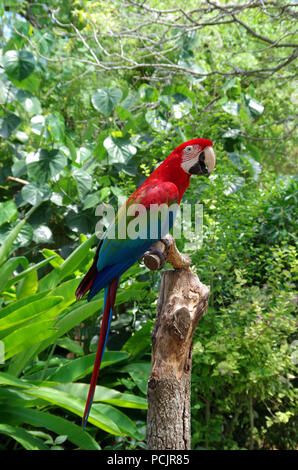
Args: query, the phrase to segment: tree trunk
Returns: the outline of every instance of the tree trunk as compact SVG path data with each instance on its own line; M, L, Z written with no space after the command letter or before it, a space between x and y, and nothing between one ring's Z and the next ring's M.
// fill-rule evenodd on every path
M193 334L198 321L207 309L209 294L209 288L201 283L196 275L191 272L189 268L190 260L178 252L172 236L168 245L167 258L175 268L178 264L179 268L172 271L165 271L162 275L155 325L152 335L152 368L148 383L147 448L154 450L189 450L191 437L190 420L190 395ZM147 264L146 256L159 256L155 246L150 255L150 251L145 255L145 264Z

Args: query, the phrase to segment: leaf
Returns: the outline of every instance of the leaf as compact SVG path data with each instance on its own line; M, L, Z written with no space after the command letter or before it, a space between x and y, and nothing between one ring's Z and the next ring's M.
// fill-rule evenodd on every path
M15 204L13 200L9 200L11 201L4 202L0 202L0 226L7 222L11 222L11 221L16 219L18 214L16 205Z
M171 129L172 125L163 115L156 110L148 110L145 115L145 118L148 123L152 128L153 129L159 132L167 132Z
M153 322L148 320L142 327L141 329L133 333L127 341L122 348L125 352L126 351L133 356L137 356L138 354L142 353L146 350L150 349L151 341L151 334L153 326Z
M0 116L0 136L1 136L6 139L10 139L9 138L15 129L20 125L21 121L21 119L15 114L11 113L7 113L2 116Z
M131 159L131 160L127 161L129 162L125 164L115 164L116 169L120 172L122 171L130 176L136 176L138 169L137 165L135 161Z
M262 114L264 110L264 106L255 100L250 97L250 96L246 94L245 97L246 105L253 116L258 116Z
M84 377L92 372L94 364L95 358L95 354L90 354L79 358L74 359L66 364L57 369L58 370L48 377L48 380L55 381L61 383L74 382ZM124 352L116 351L106 351L104 355L102 360L101 369L105 367L115 363L120 362L128 358L128 354Z
M91 190L92 184L92 176L90 176L87 172L82 169L78 168L74 168L73 167L72 174L75 180L77 186L79 197L82 198Z
M180 93L176 93L172 95L163 95L160 97L160 101L166 104L166 106L170 108L172 110L174 118L177 119L181 119L181 118L189 113L192 107L192 103L191 99L184 95Z
M15 284L18 282L33 271L38 269L44 266L48 263L50 263L54 262L54 258L58 257L59 255L54 254L48 258L30 267L19 274L13 277L13 279L9 279L7 283L7 286L10 286Z
M34 206L50 198L51 191L50 187L46 184L42 184L35 182L37 183L30 183L24 186L22 189L21 193L24 200L33 206Z
M99 404L95 403L93 406L94 410L98 411L104 415L112 420L117 426L121 432L137 440L142 440L146 437L139 432L135 423L127 416L121 411L109 405L103 404Z
M37 271L33 270L22 279L18 285L16 291L17 299L27 298L28 297L36 293L38 286L38 282Z
M44 442L23 429L18 427L11 426L7 424L0 424L0 434L7 435L21 444L25 449L30 450L45 450L50 449L43 443Z
M66 135L65 136L65 141L68 148L69 149L71 158L73 162L75 162L77 158L77 153L76 148L71 138Z
M262 171L262 168L260 163L250 156L248 155L241 155L241 158L245 161L246 165L251 177L256 181Z
M14 407L6 406L1 413L1 417L7 419L11 417L15 420L19 420L22 424L25 423L31 426L41 428L45 428L57 434L59 437L67 435L68 440L83 450L100 450L100 446L96 442L86 431L84 431L78 426L67 419L52 414L48 412L21 407Z
M52 232L48 226L44 225L37 226L39 227L34 228L33 235L33 241L36 243L53 243L53 236Z
M75 354L76 355L82 356L84 355L84 351L81 345L76 341L71 339L71 338L64 336L66 337L59 338L57 341L57 345Z
M52 308L61 303L64 297L58 296L52 296L48 297L45 297L32 302L28 302L28 303L12 311L0 319L0 327L1 337L7 335L7 331L13 330L13 334L19 335L22 333L17 333L20 327L24 330L24 326L29 324L32 320L38 317L38 319L42 318L43 312L48 313ZM11 307L13 308L13 304ZM8 341L6 338L6 342Z
M238 128L229 128L222 136L223 138L227 138L236 139L240 133L240 129Z
M29 92L25 90L19 90L17 93L16 97L23 107L28 113L34 114L36 115L41 113L42 111L40 103L40 101L34 96Z
M0 104L6 105L7 104L15 100L17 92L17 89L11 82L7 77L5 73L0 73Z
M5 263L5 265L0 268L0 292L4 289L8 282L11 275L16 269L20 264L21 264L24 269L26 269L28 265L28 261L27 258L23 257L15 257L17 258L12 258Z
M27 223L25 223L17 235L13 243L13 248L14 250L20 247L24 247L29 245L32 240L33 236L33 229L31 225Z
M151 369L151 364L147 362L139 362L137 363L127 364L127 365L121 368L121 372L128 372L131 377L140 390L146 395L147 391L147 384L149 376Z
M109 115L117 104L121 101L122 95L122 91L117 88L103 88L97 90L92 96L91 101L95 109L100 112L105 116Z
M148 409L147 399L143 397L138 396L128 393L124 392L120 392L117 390L97 385L95 389L94 396L94 402L104 402L113 405L125 408L140 409ZM87 399L89 389L89 385L84 383L56 383L53 387L75 396L76 396L85 400ZM1 382L1 376L0 378L0 384Z
M122 131L124 135L130 130L135 130L137 126L136 120L131 112L125 108L119 105L117 105L116 108L117 113L120 119L127 122Z
M223 105L222 104L222 109L229 114L234 115L232 116L236 116L238 115L240 110L240 106L238 102L230 101L228 101L228 102Z
M223 193L227 196L238 191L238 190L242 189L245 184L245 178L236 176L237 175L222 175L222 181L224 184L224 189Z
M31 388L32 386L32 384L28 383L24 380L22 380L9 374L5 372L0 372L0 385L8 385L16 387L25 388Z
M42 250L42 252L43 256L48 259L52 267L53 266L55 268L59 268L62 263L63 265L64 260L62 257L53 250L51 250L47 248L46 248Z
M104 146L108 152L109 158L109 163L114 164L116 163L125 164L136 154L137 150L135 146L131 144L130 140L126 138L118 138L110 136L104 140Z
M5 356L5 360L6 360L15 355L25 351L32 346L36 344L40 343L47 338L51 337L53 334L52 328L53 328L55 321L55 317L50 319L38 320L11 333L2 339L4 344ZM42 316L53 317L57 315L57 309L52 309Z
M97 207L97 206L101 200L101 192L97 191L97 192L89 194L85 197L83 204L83 210Z
M37 115L33 117L32 117L30 122L31 128L31 129L34 134L41 135L42 132L45 126L45 117L42 115Z
M26 159L28 174L31 178L41 183L46 183L50 179L54 178L61 173L66 165L67 161L61 151L57 149L50 150L44 149L39 150L39 151L28 154Z
M24 226L26 222L26 219L24 219L19 222L16 225L7 235L4 240L1 246L0 247L0 266L1 266L9 255L11 249L16 239Z
M15 79L21 81L28 77L34 71L35 65L35 59L32 53L28 51L24 50L9 50L4 54L3 59L4 70L11 79Z
M52 137L55 142L64 142L64 136L65 128L64 119L62 115L60 113L56 112L57 113L50 114L46 116L46 126Z
M158 99L158 90L146 84L142 84L139 88L138 93L139 91L139 95L143 101L148 102L156 102Z
M26 394L41 398L47 402L63 408L82 417L84 412L85 404L85 400L80 399L74 396L50 387L40 387L38 388L34 388L30 390L26 390ZM111 419L103 414L99 411L92 408L89 417L89 421L99 428L100 428L112 434L117 435L121 435L122 433L115 422Z

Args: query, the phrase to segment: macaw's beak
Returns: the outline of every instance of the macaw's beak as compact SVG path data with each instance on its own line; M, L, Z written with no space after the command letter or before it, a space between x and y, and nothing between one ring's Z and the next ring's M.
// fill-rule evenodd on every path
M210 147L205 147L204 151L200 153L197 163L190 168L189 171L190 174L202 175L209 176L214 169L215 165L215 155L212 147L208 146Z

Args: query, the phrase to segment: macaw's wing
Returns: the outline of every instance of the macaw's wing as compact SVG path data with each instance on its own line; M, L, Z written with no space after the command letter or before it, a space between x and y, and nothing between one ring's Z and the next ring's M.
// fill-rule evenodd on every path
M119 277L143 255L158 239L167 234L172 227L177 213L179 198L178 188L171 182L155 183L139 188L120 209L115 219L106 232L104 237L99 243L93 265L77 289L76 295L79 299L89 290L89 300L111 282L114 278Z

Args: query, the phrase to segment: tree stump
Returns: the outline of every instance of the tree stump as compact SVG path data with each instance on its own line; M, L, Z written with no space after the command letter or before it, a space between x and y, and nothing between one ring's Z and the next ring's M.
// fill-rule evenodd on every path
M191 260L188 256L180 254L172 236L168 235L163 240L156 243L144 256L144 263L151 269L159 269L163 264L165 259L172 264L174 270L163 271L157 307L157 314L152 336L152 365L151 372L148 382L147 448L151 450L190 450L191 441L190 416L191 375L193 336L196 325L207 309L209 294L209 287L201 283L198 278L190 269Z

